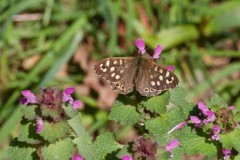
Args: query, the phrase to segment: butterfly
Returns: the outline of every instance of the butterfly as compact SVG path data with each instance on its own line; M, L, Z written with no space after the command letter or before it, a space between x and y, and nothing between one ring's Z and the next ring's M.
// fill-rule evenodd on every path
M137 56L133 57L112 57L100 60L94 65L94 69L99 76L104 79L108 82L111 88L119 94L123 94L125 95L131 92L135 89L140 93L140 95L149 97L150 96L155 96L159 94L163 91L172 88L176 87L178 85L179 81L176 75L165 66L157 63L149 54L145 53L145 45L143 41L140 44L136 43L139 50Z

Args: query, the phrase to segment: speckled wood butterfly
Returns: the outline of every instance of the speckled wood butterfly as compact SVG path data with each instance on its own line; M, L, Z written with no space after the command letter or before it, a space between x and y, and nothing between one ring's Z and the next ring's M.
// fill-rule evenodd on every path
M146 53L144 49L145 46L142 48L138 46L140 50L136 57L113 57L104 59L97 62L94 66L96 73L101 77L107 81L113 90L120 94L127 94L133 91L134 87L142 96L155 96L159 94L163 91L177 86L179 81L177 77L173 72L168 70L167 67L158 64L151 56Z

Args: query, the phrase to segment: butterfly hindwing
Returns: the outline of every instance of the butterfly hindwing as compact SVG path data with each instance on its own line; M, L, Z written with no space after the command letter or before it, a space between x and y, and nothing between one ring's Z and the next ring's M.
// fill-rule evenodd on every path
M159 94L163 91L168 89L173 88L179 83L178 79L174 73L170 71L168 71L166 67L158 64L152 60L150 59L145 59L142 65L139 70L136 81L136 88L140 93L143 96L154 96Z
M99 61L94 65L94 69L95 69L97 74L101 77L105 79L109 84L113 90L121 94L126 94L133 91L134 85L134 83L133 82L136 71L135 57L114 57L112 58L107 58Z

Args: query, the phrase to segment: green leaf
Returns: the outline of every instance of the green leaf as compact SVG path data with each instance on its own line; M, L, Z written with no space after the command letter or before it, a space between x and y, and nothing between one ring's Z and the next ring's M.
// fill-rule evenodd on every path
M29 120L33 120L36 119L37 115L37 111L35 110L39 107L36 105L29 105L31 106L27 106L21 109L21 111L24 117L25 118Z
M43 139L37 134L36 133L36 127L35 123L24 120L22 120L21 123L20 127L20 131L18 139L18 141L26 142L31 144L35 144L39 142L40 139Z
M165 113L166 111L166 105L168 105L169 101L170 95L168 91L164 92L164 93L157 96L156 96L149 98L144 98L142 102L140 103L145 106L147 110L152 111L150 112L155 112L159 114L161 113Z
M9 152L8 156L9 160L32 160L36 159L36 153L35 155L36 149L36 148L31 147L25 143L21 142L20 142L15 139L16 140L13 140L10 144L8 154Z
M150 119L145 122L145 126L147 130L148 130L150 134L154 135L155 139L161 143L163 142L164 143L167 141L165 137L164 137L167 133L170 130L174 127L179 123L185 120L185 118L183 112L180 108L175 108L171 110L171 111L164 114L161 114L159 117Z
M122 146L116 142L114 135L111 133L106 133L97 137L96 141L92 144L91 143L91 137L87 134L85 134L81 136L75 140L74 141L77 145L78 151L82 157L83 156L86 160L104 160L107 154L109 154L121 148Z
M228 105L218 96L214 96L210 98L212 99L208 102L207 103L208 108L213 109L215 111L216 111Z
M142 117L142 115L138 112L137 111L135 106L128 104L126 104L126 105L119 101L116 101L110 112L109 117L110 120L113 120L120 123L120 124L124 124L124 125L128 124L132 124L138 122Z
M218 140L222 143L223 147L224 148L228 149L232 149L233 148L239 152L240 152L240 129L235 129L235 130L229 133L225 134L220 134L220 139Z
M171 102L176 105L181 106L185 106L187 102L186 103L185 98L187 94L186 90L182 88L178 87L175 88L170 90L169 89L170 95L170 102Z
M79 114L79 111L75 109L74 110L71 104L66 105L68 106L63 105L64 112L65 112L67 116L71 117L71 118Z
M47 121L43 121L43 130L40 134L44 139L50 142L53 142L65 136L66 136L67 132L69 131L70 127L67 122L68 121L62 120L61 121L54 123L50 123Z
M68 160L72 157L75 148L73 143L70 138L68 138L57 142L53 144L52 144L42 147L41 151L42 157L43 155L44 160Z
M207 24L203 29L203 33L208 36L212 34L216 34L224 32L234 27L236 27L240 26L240 21L239 17L240 11L240 2L236 1L228 1L230 2L226 2L219 5L215 8L213 8L213 12L215 10L220 10L222 11L218 12L218 15L215 15Z
M70 126L74 131L76 134L76 135L80 136L81 135L85 132L85 130L83 126L81 118L81 114L79 112L79 114L73 117L72 119L68 120L68 122Z
M208 142L204 133L199 130L198 129L198 133L189 126L185 126L183 129L178 132L174 132L174 136L180 141L180 146L184 148L183 149L186 154L190 154L201 153L208 156L212 156L216 154L217 153L217 149L214 143Z
M180 25L178 26L173 26L172 28L164 29L157 33L157 35L151 36L147 36L143 38L147 44L153 48L155 48L156 45L160 44L162 45L164 49L168 49L179 44L181 44L185 42L190 41L199 37L199 33L197 29L194 25ZM172 36L173 35L175 36Z
M61 114L59 110L60 109L52 108L51 108L46 105L41 105L41 112L43 117L51 117L53 119L58 119L61 115L59 114Z

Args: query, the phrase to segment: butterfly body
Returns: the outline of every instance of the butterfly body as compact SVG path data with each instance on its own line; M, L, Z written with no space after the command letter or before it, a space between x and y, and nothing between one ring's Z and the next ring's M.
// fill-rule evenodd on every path
M178 79L174 73L170 71L164 66L160 65L154 61L152 57L146 53L144 54L139 54L135 57L113 57L104 59L97 62L94 66L95 71L99 76L108 81L109 84L113 90L120 94L127 94L135 89L143 96L154 96L159 94L163 91L168 89L173 88L179 83Z

